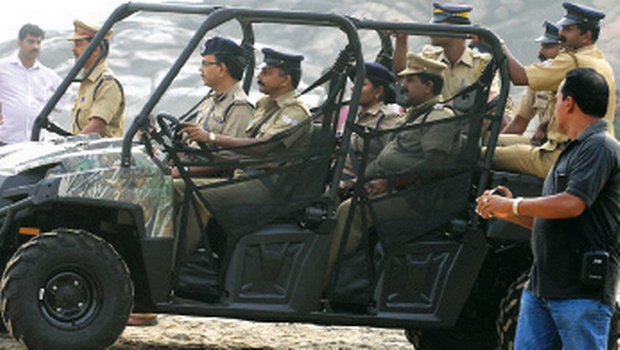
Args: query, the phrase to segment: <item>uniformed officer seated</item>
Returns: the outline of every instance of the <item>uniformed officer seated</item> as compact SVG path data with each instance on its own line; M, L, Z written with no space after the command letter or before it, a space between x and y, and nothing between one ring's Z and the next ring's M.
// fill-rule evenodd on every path
M398 119L398 113L387 104L395 102L396 94L393 85L396 81L396 77L389 69L378 63L372 62L365 63L366 76L359 100L359 110L355 124L363 129L364 134L355 130L351 135L349 153L344 166L342 180L340 186L341 193L344 197L353 187L358 171L364 171L360 168L363 161L367 164L373 161L388 142L390 137L388 133L378 136L373 136L372 132L376 130L386 130L395 127ZM355 77L355 65L349 71L348 76L353 82ZM368 154L364 154L365 147L368 147Z
M515 116L502 131L498 139L498 147L509 147L513 145L523 145L540 146L549 139L561 143L566 141L566 136L561 134L558 130L554 116L555 102L555 92L551 91L533 91L531 88L527 87L521 96L516 111ZM543 27L543 33L534 41L540 44L538 55L539 62L543 62L554 58L559 54L561 47L561 42L559 34L559 26L544 20ZM533 135L524 135L530 123L537 115L538 126ZM497 148L494 160L494 162L502 164L501 155L497 155ZM515 152L519 152L514 150L524 146L517 146L511 148ZM512 162L508 158L504 162ZM503 154L507 157L509 157L509 154ZM504 149L499 152L504 153Z
M296 88L301 80L301 63L303 56L284 53L268 48L263 48L264 63L257 77L259 90L266 95L258 101L252 119L245 130L245 137L220 134L210 131L205 133L196 131L193 125L186 122L178 134L185 134L184 141L208 143L219 148L240 153L255 160L250 167L235 170L234 180L228 183L202 187L200 191L213 211L208 211L201 201L198 201L203 227L214 216L220 225L233 234L237 234L239 226L251 225L270 220L271 215L278 215L278 210L271 210L270 206L286 205L286 198L277 198L290 193L278 192L275 187L280 184L282 175L287 171L287 162L259 161L265 157L272 159L279 159L289 152L304 152L309 146L311 123L307 122L310 112L304 103L297 98ZM187 232L186 234L190 243L187 247L186 254L195 249L201 232ZM254 214L264 210L264 215L238 215L239 208L257 208L250 211Z
M278 142L267 142L275 135L299 124L310 116L308 107L296 97L296 90L301 78L301 61L305 58L301 55L288 54L265 47L262 51L264 58L264 63L257 77L257 83L260 91L266 95L257 102L253 117L246 129L247 138L242 138L224 135L218 135L212 132L207 135L188 133L189 129L184 128L178 132L186 135L184 140L208 143L223 148L244 147L244 152L259 154L277 149L288 149L301 145L296 141L302 141L310 129L310 125L297 131ZM248 147L248 146L261 144L259 147Z
M560 28L559 26L548 21L544 21L543 26L543 32L535 41L541 44L541 47L546 47L546 45L550 45L554 50L559 48L561 41L559 33ZM548 59L554 57L550 57L547 55L539 52L539 60L542 62Z
M409 53L407 67L398 74L403 78L402 87L406 92L411 106L400 118L399 124L402 128L383 149L372 163L368 165L365 176L373 179L364 185L366 192L372 203L395 190L401 191L414 184L427 182L437 175L433 170L446 169L455 166L461 149L460 129L456 123L440 122L454 116L452 109L441 104L443 83L442 73L447 67L444 63L425 58L419 54ZM344 256L354 253L360 245L365 231L375 224L368 210L364 215L360 207L353 208L351 198L341 204L336 210L336 224L328 257L325 285L329 283L334 266L341 244L345 244L343 252ZM372 205L376 213L387 211L394 216L412 217L416 215L404 200L396 199L384 202L379 206ZM347 241L342 243L348 215L353 215Z
M208 139L210 133L217 135L225 135L243 138L247 137L246 130L253 116L253 107L240 83L247 65L244 50L231 39L216 36L207 40L201 52L202 62L199 70L203 81L211 90L200 105L197 112L183 123L185 132L189 135ZM195 177L222 175L218 170L207 167L192 166L187 168L189 175ZM180 177L178 169L172 168L172 176L176 178Z
M603 12L581 5L565 1L562 5L566 11L565 15L558 23L561 28L558 33L563 39L565 48L559 52L555 58L526 66L520 65L504 44L503 48L508 60L511 80L515 85L527 85L529 89L537 92L555 92L568 71L575 68L592 68L604 76L609 87L610 93L608 108L605 118L608 122L608 132L614 134L614 113L615 99L613 95L615 88L615 81L612 66L605 60L605 56L596 46L600 31L600 22L606 16ZM562 149L562 143L566 141L567 137L558 131L556 139L551 132L555 116L552 116L547 141L540 146L532 147L521 145L519 155L511 149L510 155L502 148L495 149L492 168L499 170L522 173L535 176L544 179L560 154Z

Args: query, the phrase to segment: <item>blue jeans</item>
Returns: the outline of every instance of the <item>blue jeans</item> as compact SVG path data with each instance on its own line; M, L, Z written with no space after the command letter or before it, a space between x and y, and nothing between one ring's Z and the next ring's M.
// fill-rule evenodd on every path
M522 295L518 322L515 340L515 350L531 350L561 349L570 350L597 349L606 349L610 321L612 314L612 305L606 304L598 300L590 299L554 299L550 300L536 297L529 291L525 290Z

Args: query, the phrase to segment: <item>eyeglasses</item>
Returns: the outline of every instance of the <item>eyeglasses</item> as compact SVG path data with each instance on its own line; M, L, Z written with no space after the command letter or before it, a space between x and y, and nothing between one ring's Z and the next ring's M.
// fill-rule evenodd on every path
M212 62L202 61L202 65L206 67L207 66L212 65L216 65L220 63L216 61L214 62Z

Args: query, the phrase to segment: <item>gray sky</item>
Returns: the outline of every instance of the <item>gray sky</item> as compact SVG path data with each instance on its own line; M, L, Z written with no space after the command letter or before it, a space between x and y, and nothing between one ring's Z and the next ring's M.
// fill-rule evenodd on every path
M0 11L0 21L2 28L0 32L0 42L17 39L18 32L21 26L26 23L33 23L45 30L71 30L73 27L72 23L74 19L80 19L84 21L95 23L100 23L104 22L114 9L129 0L97 0L93 1L75 0L31 0L29 1L20 1L12 2L11 6L6 6L3 11ZM150 3L159 3L165 1L159 0L143 0L137 2Z

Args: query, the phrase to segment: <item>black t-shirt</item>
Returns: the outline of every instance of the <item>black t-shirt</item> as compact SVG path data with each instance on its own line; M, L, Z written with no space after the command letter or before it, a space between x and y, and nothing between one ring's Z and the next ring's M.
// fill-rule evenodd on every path
M551 298L588 298L601 299L607 303L613 303L615 299L615 289L618 265L618 240L620 220L620 144L607 131L607 121L601 121L592 125L565 147L545 181L542 195L546 196L566 192L582 199L586 204L584 212L577 217L569 219L549 219L535 218L531 244L534 258L530 279L529 290L538 297ZM610 253L611 257L604 289L585 286L579 282L579 271L582 252L595 249L603 249Z

